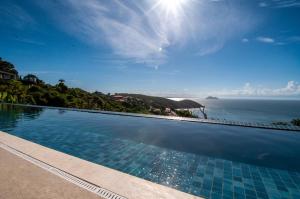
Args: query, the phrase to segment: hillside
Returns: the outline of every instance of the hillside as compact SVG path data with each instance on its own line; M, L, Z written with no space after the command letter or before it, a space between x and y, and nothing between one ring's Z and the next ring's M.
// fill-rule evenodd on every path
M118 95L124 96L128 96L143 100L146 105L158 108L161 108L168 107L172 109L182 109L187 108L185 109L192 108L199 108L203 106L195 101L189 100L176 101L161 97L151 96L137 94L119 93Z

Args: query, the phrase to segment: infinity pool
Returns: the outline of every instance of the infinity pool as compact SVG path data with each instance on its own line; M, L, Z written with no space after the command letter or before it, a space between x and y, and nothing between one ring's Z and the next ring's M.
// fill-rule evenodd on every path
M154 182L174 188L191 194L208 198L251 198L300 198L300 132L293 132L197 123L148 118L123 116L43 108L37 108L0 104L0 130L65 153L99 164Z

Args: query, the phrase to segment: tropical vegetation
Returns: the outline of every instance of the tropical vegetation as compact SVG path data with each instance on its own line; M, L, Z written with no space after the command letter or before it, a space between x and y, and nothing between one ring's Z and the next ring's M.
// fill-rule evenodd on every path
M74 108L91 109L126 112L150 114L156 114L165 115L169 114L165 110L170 109L174 112L178 113L179 116L188 117L194 117L190 111L177 111L174 109L183 108L195 108L202 106L196 102L188 100L177 102L165 98L140 95L123 94L122 96L126 97L126 100L120 101L114 99L114 96L97 91L93 92L89 92L79 88L72 88L68 87L63 79L59 79L57 85L51 85L46 83L33 74L28 74L28 75L14 79L6 80L0 79L0 102L27 104L49 106ZM6 61L0 60L0 71L18 74L18 73L14 65Z

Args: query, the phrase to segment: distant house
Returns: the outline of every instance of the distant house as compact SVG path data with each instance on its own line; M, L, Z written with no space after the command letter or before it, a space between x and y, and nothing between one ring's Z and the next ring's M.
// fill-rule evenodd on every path
M15 70L14 65L6 61L2 60L1 56L0 59L0 80L9 80L16 79L14 80L18 79L18 73L16 69Z
M114 95L112 96L114 100L120 102L124 102L125 101L125 97L120 95Z
M161 110L157 108L153 108L155 109L151 109L150 111L155 114L159 114L160 115L161 114Z
M24 76L22 80L27 83L34 84L38 83L39 80L35 75L29 74L25 76Z
M0 71L0 79L3 80L8 80L17 79L18 77L19 76L15 73L13 73L2 71Z
M171 108L165 108L165 113L171 113Z

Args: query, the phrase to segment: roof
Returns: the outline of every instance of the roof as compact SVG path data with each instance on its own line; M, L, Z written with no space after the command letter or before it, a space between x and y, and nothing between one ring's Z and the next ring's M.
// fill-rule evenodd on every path
M112 97L117 98L124 98L124 96L119 95L115 95Z

